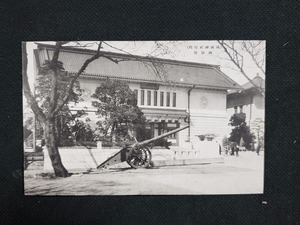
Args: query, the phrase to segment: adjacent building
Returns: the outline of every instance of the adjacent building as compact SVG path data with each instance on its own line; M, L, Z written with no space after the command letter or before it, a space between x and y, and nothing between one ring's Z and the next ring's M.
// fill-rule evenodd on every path
M227 113L229 117L236 113L242 112L246 114L246 121L249 126L250 124L250 129L259 137L258 131L262 136L264 131L265 111L265 96L256 87L258 87L265 92L265 80L258 75L252 79L252 82L248 82L242 85L243 90L237 91L232 91L228 94L227 99ZM255 88L252 83L256 86Z
M126 81L131 89L135 91L138 105L142 110L147 120L147 124L143 130L143 137L148 139L169 131L189 124L190 128L173 135L169 139L175 145L184 146L186 142L198 140L199 135L208 133L212 133L222 138L226 134L228 121L226 110L229 107L226 101L228 90L241 90L241 87L220 70L219 66L213 65L144 57L108 52L102 52L105 57L101 57L89 64L89 65L79 79L81 87L84 91L84 101L69 107L73 110L85 109L90 119L96 121L99 119L93 106L91 96L99 85L107 79L114 79ZM92 50L78 49L67 47L63 47L59 55L59 61L62 61L65 69L69 73L76 73L79 69L86 59L90 58L96 52ZM46 60L51 60L54 52L54 46L50 45L40 44L34 52L37 68L37 75ZM106 57L112 58L120 62L116 63ZM142 134L138 131L137 136Z

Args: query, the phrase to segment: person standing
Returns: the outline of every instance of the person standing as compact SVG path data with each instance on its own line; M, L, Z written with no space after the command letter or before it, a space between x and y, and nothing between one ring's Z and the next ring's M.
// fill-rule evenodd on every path
M236 153L237 158L239 155L239 146L237 144L235 147Z
M259 142L256 149L257 156L258 154L259 156L260 148L261 148L261 144Z

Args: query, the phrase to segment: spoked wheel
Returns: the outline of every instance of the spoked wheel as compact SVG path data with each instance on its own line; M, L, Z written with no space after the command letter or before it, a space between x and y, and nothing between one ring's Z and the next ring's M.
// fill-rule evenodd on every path
M127 162L131 167L136 169L139 168L145 168L149 167L151 160L151 151L146 147L141 147L137 148L131 148L129 151Z

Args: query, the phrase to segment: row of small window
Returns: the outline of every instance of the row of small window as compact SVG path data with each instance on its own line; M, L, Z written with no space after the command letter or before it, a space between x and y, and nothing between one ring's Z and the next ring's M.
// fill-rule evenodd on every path
M159 106L165 106L170 107L171 105L171 94L170 92L166 92L166 103L165 100L165 92L152 91L140 90L140 105L145 105L146 103L149 107L150 106L152 105L152 98L153 96L153 106L158 106L158 93L159 95ZM172 107L176 107L176 93L172 93ZM139 94L138 90L134 90L135 94L137 99L139 99ZM147 102L145 102L145 94L147 94Z

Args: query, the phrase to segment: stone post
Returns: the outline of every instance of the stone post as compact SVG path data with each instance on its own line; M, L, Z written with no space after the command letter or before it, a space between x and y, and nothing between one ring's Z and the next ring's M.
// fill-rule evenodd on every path
M101 141L97 141L97 150L102 150L102 142Z

